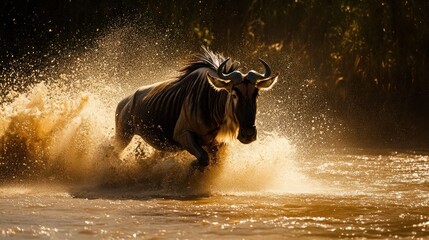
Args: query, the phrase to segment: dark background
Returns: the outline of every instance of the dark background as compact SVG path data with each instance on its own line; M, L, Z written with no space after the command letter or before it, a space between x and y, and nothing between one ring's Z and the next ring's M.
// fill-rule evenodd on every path
M53 61L57 56L82 51L92 47L96 40L116 26L129 24L142 27L140 34L144 34L144 26L150 25L151 31L170 29L174 35L171 45L185 43L190 52L196 52L202 44L225 53L240 57L240 61L256 63L255 59L261 57L269 59L274 69L278 69L287 83L277 87L276 93L289 96L292 102L300 102L292 107L285 119L281 119L279 124L287 126L290 134L315 138L310 127L315 120L326 121L325 117L332 120L324 125L336 126L342 129L339 139L345 139L356 144L429 148L429 142L429 2L408 0L346 1L335 0L327 1L305 0L288 1L282 0L265 1L259 0L211 1L177 1L151 0L145 1L131 0L123 1L111 0L99 1L71 0L63 1L31 0L23 1L3 0L0 4L0 56L1 72L0 87L3 102L10 89L21 92L31 83L34 72L48 72L56 67ZM280 104L291 104L286 101Z

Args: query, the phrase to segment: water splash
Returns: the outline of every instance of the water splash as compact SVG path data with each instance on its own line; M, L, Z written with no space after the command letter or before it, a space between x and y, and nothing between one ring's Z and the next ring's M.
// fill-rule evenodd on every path
M109 187L137 187L142 190L167 192L179 194L185 192L201 193L280 192L308 192L314 188L294 163L294 148L285 137L267 134L255 143L244 145L237 142L227 147L221 161L203 173L193 171L189 166L192 156L186 152L172 153L161 153L154 150L137 137L119 157L115 152L113 146L114 114L110 107L97 98L99 93L69 93L56 84L39 83L28 92L20 95L10 103L2 105L0 123L0 143L3 150L0 154L2 182L31 181L58 183L72 185L85 185Z
M11 92L0 104L0 183L33 182L52 184L62 184L71 188L76 192L82 192L83 186L98 189L127 188L131 191L155 194L209 194L213 193L232 194L265 192L282 193L310 193L318 190L317 182L311 180L302 173L296 163L294 146L282 135L270 133L260 134L259 140L249 145L234 143L227 147L220 162L203 173L191 170L189 166L194 157L185 152L163 154L156 151L136 137L121 156L115 153L113 145L114 123L114 111L118 101L139 85L170 78L172 70L178 66L165 66L166 59L177 65L177 58L168 54L163 57L148 40L129 28L114 31L98 41L99 46L89 50L77 57L75 62L69 60L62 66L58 66L58 74L54 76L46 76L46 82L39 81L23 93ZM154 62L164 62L162 70L153 72ZM134 49L142 54L129 54ZM163 45L162 38L156 38ZM126 45L130 38L132 45ZM138 84L136 79L144 79ZM259 126L260 132L264 129Z
M20 95L9 104L3 104L1 109L0 130L0 143L3 150L0 156L2 176L2 180L6 181L12 179L22 180L28 178L59 178L78 179L88 176L96 159L101 142L106 142L113 122L109 121L110 117L105 108L100 106L101 102L86 93L76 94L64 92L59 85L48 85L42 82L38 84L28 92Z
M221 170L218 174L214 183L213 190L227 193L231 192L236 193L243 192L260 193L264 194L268 192L281 194L286 193L312 193L320 190L321 186L315 181L304 175L297 164L296 159L296 152L294 147L286 137L275 134L268 134L259 136L260 139L249 145L243 145L237 142L232 143L227 154Z

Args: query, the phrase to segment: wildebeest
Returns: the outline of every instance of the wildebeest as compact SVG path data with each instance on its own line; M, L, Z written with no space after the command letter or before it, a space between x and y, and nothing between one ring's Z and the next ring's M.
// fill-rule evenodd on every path
M271 88L277 80L279 73L271 77L271 70L268 64L261 59L259 59L265 68L265 73L261 74L252 70L245 75L238 70L238 62L232 63L221 54L203 48L203 52L194 56L184 68L180 70L181 74L177 79L170 80L143 87L119 102L116 111L116 140L121 149L125 148L135 134L140 136L150 145L158 150L167 151L186 150L197 158L192 165L201 169L209 165L209 155L205 149L215 149L229 139L237 137L240 142L247 144L256 140L257 131L255 125L258 90L266 90Z

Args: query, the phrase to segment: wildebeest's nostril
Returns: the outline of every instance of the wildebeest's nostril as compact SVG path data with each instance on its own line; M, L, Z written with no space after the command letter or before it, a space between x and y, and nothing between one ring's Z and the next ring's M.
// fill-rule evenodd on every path
M256 136L256 128L254 127L250 128L244 128L240 129L241 133L244 138L250 138Z

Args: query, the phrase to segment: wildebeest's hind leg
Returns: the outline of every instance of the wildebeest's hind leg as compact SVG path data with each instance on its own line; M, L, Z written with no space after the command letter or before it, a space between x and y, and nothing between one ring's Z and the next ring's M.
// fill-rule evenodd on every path
M133 104L133 94L120 102L117 107L115 117L115 150L119 153L128 145L132 138L134 134L132 112L131 112Z

